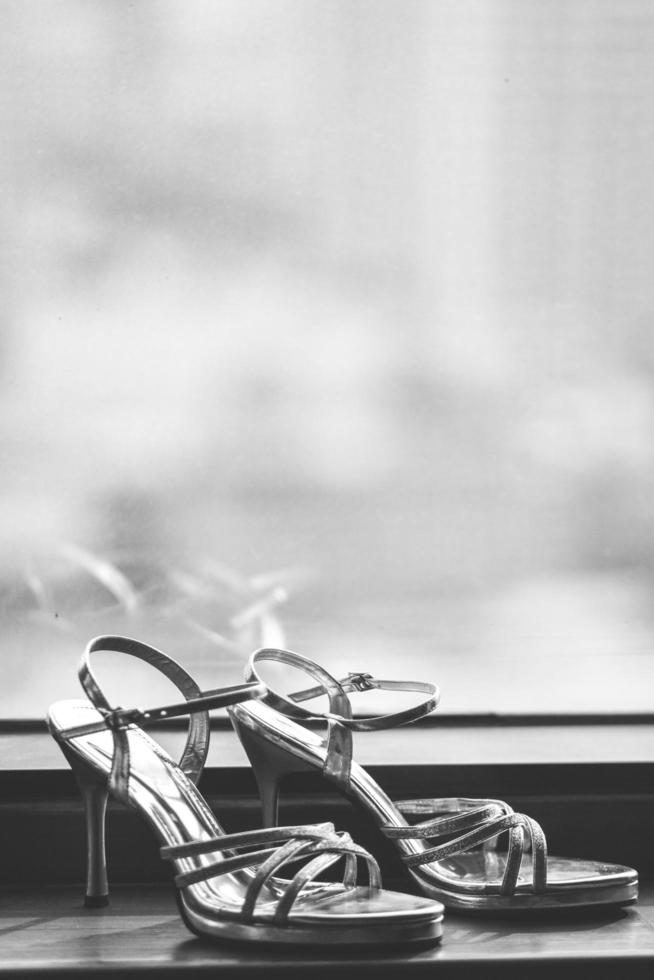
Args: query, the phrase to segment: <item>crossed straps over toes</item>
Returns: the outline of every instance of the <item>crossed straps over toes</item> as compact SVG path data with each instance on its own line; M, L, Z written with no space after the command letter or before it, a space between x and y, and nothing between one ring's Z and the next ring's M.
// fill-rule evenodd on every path
M108 785L111 794L125 804L129 802L131 773L129 731L161 719L189 715L189 727L186 743L179 766L192 783L197 783L207 757L210 730L208 710L261 697L268 691L262 682L252 682L203 692L181 665L157 649L139 641L122 636L101 636L90 642L85 650L78 672L81 683L91 703L102 716L100 720L59 731L57 737L65 742L108 730L113 736L113 753ZM337 832L331 822L249 831L161 847L163 859L177 861L219 852L221 857L210 863L179 872L175 878L176 886L183 888L241 869L256 868L248 885L238 917L242 922L252 922L256 915L256 904L262 890L284 866L301 861L305 862L290 881L274 878L275 892L282 890L273 917L275 924L284 924L298 896L317 876L340 860L344 858L343 886L348 889L356 886L360 860L367 865L369 889L381 890L381 874L376 860L363 848L355 844L346 832ZM120 652L151 664L175 684L185 698L184 702L148 709L111 708L90 665L90 654L100 651Z
M284 696L268 688L260 700L297 721L322 720L328 724L324 773L346 791L350 788L353 751L353 732L386 729L409 723L431 713L438 704L439 690L435 684L413 681L380 680L367 673L351 673L338 681L323 667L292 651L275 648L264 648L251 655L246 672L246 680L261 681L255 665L262 661L278 662L302 670L318 682L316 686ZM517 813L505 802L491 799L435 798L397 802L394 806L404 815L431 815L431 819L412 825L386 823L380 828L387 837L397 840L442 841L422 850L401 855L404 862L409 868L418 868L467 851L481 844L493 850L500 834L508 833L507 859L500 885L487 884L484 890L512 896L517 888L524 853L532 852L532 888L534 893L542 893L547 887L547 847L545 835L537 822L527 815ZM426 699L414 707L389 714L355 719L348 693L373 690L426 693ZM329 710L325 712L312 711L302 707L300 703L323 695L328 696Z
M436 814L431 819L409 826L385 825L380 828L388 838L421 841L447 838L443 843L437 844L417 853L403 855L403 861L409 867L415 868L461 854L481 844L497 845L498 835L509 832L506 865L498 893L505 896L513 895L517 887L524 853L532 850L532 889L535 894L544 893L547 885L547 847L545 835L538 823L527 815L515 812L506 802L490 799L436 798L395 802L395 806L401 814L410 816Z
M175 846L162 847L161 854L164 859L173 860L198 856L218 851L237 851L248 848L244 853L231 854L207 865L177 874L175 884L181 888L245 868L257 868L247 888L239 916L243 922L252 922L255 917L256 904L262 890L284 866L304 860L309 861L298 870L289 882L274 878L275 887L284 886L273 916L273 923L280 925L286 921L293 905L303 889L321 873L343 858L345 862L342 884L347 889L355 887L357 882L359 858L366 862L368 873L368 887L374 890L381 890L381 877L378 864L368 852L353 842L349 834L336 832L333 823L323 823L248 831Z

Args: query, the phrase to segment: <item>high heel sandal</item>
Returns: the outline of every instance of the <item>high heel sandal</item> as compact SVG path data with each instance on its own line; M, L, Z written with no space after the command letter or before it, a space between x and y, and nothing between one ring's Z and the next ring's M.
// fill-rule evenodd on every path
M283 649L265 648L253 653L246 670L247 681L261 681L256 666L262 661L273 661L302 670L317 682L317 686L283 696L268 688L262 699L227 708L234 726L253 765L262 800L264 826L276 825L280 781L287 773L318 769L343 793L369 813L383 834L395 842L406 867L424 893L453 909L474 912L497 910L529 910L631 903L637 899L638 875L631 868L592 861L547 856L546 838L536 820L515 812L506 802L490 799L423 799L393 803L371 776L352 759L352 732L373 731L408 723L430 713L438 703L438 688L426 683L377 680L367 673L351 674L339 681L321 667L298 654ZM372 690L413 691L428 695L425 700L414 708L379 717L354 719L348 693ZM299 704L322 695L328 696L329 712L310 711ZM315 720L327 721L326 738L297 722ZM509 839L506 851L496 849L500 838ZM404 816L424 819L410 826Z
M378 865L371 855L328 823L225 834L195 786L204 765L209 741L208 709L247 702L266 693L259 681L203 692L180 665L153 647L125 637L103 636L89 643L78 673L88 700L59 701L49 709L48 726L74 771L85 802L87 841L87 906L102 906L109 900L103 832L108 795L140 813L152 827L161 846L162 857L174 864L177 901L183 921L193 933L217 939L234 939L272 943L366 945L439 941L443 907L433 900L382 890ZM89 656L98 651L121 652L151 664L169 678L183 694L185 702L146 710L111 708L90 668ZM179 766L139 727L154 720L189 715L189 732ZM338 883L316 880L319 874L343 858L343 881ZM298 862L302 865L289 882L276 876L287 865ZM368 887L356 885L359 861L368 865Z

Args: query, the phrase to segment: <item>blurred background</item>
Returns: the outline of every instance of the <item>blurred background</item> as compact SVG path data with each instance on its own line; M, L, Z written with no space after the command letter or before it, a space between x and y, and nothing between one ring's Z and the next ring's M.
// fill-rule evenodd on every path
M648 0L175 0L30 0L0 0L1 229L0 276L0 601L2 660L0 715L40 718L50 699L77 694L73 670L83 643L97 632L126 632L165 647L212 686L241 678L253 605L278 606L288 644L341 671L368 670L379 676L434 679L443 687L442 712L650 712L654 662L654 274L654 8Z

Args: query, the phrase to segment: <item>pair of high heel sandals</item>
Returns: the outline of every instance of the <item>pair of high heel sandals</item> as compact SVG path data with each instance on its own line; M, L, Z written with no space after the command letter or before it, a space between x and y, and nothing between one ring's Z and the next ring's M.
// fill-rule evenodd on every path
M436 943L441 937L444 908L474 913L629 904L637 899L638 874L630 868L593 861L548 857L545 835L536 821L499 800L454 798L392 802L371 776L352 759L352 739L354 731L373 731L408 723L430 713L438 703L438 689L429 683L377 680L365 672L337 680L322 667L291 651L267 648L252 654L244 684L203 692L179 664L151 646L129 638L105 635L88 644L78 673L87 699L55 702L48 713L49 727L76 775L85 803L87 827L87 906L101 906L109 901L103 836L108 795L140 813L150 825L160 845L162 858L173 865L178 905L183 921L192 932L210 938L286 944L357 945ZM279 785L284 774L316 769L369 815L384 835L395 843L404 865L423 894L406 894L383 889L375 857L330 823L281 827L277 825ZM196 788L209 748L209 709L225 706L254 768L263 806L263 829L226 834ZM152 709L111 708L89 663L92 653L116 651L152 664L178 686L184 701ZM374 690L407 691L424 695L419 706L385 716L354 718L349 693ZM151 721L189 715L187 740L179 765L143 730ZM267 660L298 668L310 676L313 685L286 697L274 691L258 677L258 664ZM321 714L302 705L323 694L328 698L329 710ZM341 861L341 881L325 881L319 876ZM302 723L319 719L327 723L326 738ZM365 883L359 884L359 872L365 868Z

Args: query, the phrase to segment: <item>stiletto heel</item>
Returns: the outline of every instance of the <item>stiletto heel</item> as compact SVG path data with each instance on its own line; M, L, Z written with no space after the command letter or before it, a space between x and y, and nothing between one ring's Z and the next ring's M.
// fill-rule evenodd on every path
M80 784L85 807L87 850L87 867L86 890L84 903L87 908L96 908L106 906L109 902L109 895L105 843L105 825L108 788L97 782L89 781L84 785Z
M443 905L431 899L382 890L376 859L329 823L265 829L225 834L196 787L207 756L210 732L208 709L235 705L264 695L266 686L256 681L203 693L180 665L155 648L125 637L99 637L88 645L78 675L89 700L56 702L49 710L48 727L73 768L85 802L87 838L87 906L106 905L108 893L104 841L104 829L107 795L142 814L160 841L162 858L174 864L178 904L183 921L192 932L217 940L234 939L269 943L373 946L402 943L435 943L441 938ZM147 710L110 707L90 667L89 656L98 651L122 652L153 665L177 685L185 701ZM189 715L189 731L180 763L176 763L140 727L155 720ZM268 817L276 816L279 779L284 768L278 759L267 782L258 756L258 778L267 795ZM317 881L319 874L342 859L345 869L341 882ZM300 865L290 881L277 876L289 864ZM357 884L359 862L367 865L368 885Z
M260 661L272 661L300 669L311 677L315 686L284 696L269 688L261 699L228 708L231 718L257 773L266 821L276 820L280 776L302 767L317 770L370 815L384 835L395 843L407 869L424 893L461 912L510 911L629 904L638 898L638 875L632 868L593 861L548 856L544 832L532 817L514 812L506 802L491 799L439 798L392 802L372 777L353 760L352 732L381 730L413 721L430 713L438 703L438 689L432 683L378 680L366 673L353 673L339 681L317 664L287 649L265 648L254 652L245 671L247 681L262 681L256 669ZM355 719L348 693L374 690L413 691L427 696L418 706L388 715ZM330 709L323 713L302 708L302 702L327 694ZM328 726L325 737L298 722L321 720ZM506 851L497 848L503 834L508 841Z
M109 904L109 894L106 855L105 834L106 809L109 792L106 782L99 778L90 767L84 764L61 742L60 746L71 767L84 803L86 838L86 888L84 904L88 908L98 908Z
M314 771L314 766L304 762L295 755L261 737L256 731L240 723L236 717L232 715L232 722L252 767L259 792L262 810L262 826L267 827L277 827L281 781L284 776L303 771Z

